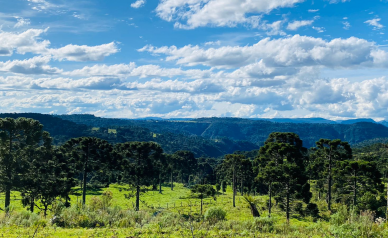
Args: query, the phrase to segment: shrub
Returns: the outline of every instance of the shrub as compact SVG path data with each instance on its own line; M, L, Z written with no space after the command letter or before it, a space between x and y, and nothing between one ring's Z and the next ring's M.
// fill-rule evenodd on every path
M212 224L214 224L220 221L226 220L226 218L227 212L222 209L223 208L215 207L211 207L206 211L204 216L205 220Z
M318 218L320 217L319 214L319 210L317 204L313 203L309 203L309 205L308 203L305 210L305 214L310 216L314 218Z
M255 218L254 219L254 224L255 228L262 232L272 232L274 228L275 220L273 217L257 217Z

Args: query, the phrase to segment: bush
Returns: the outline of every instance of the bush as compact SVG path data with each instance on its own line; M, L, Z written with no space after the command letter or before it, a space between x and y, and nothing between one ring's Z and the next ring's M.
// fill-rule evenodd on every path
M254 224L255 228L262 232L272 232L274 228L275 220L273 217L256 217L254 220Z
M223 208L215 207L211 207L206 211L204 216L205 220L212 224L214 224L220 221L226 220L226 218L227 212L222 209Z
M320 217L319 214L319 210L317 204L313 203L309 203L309 205L308 203L305 210L305 214L310 216L314 218L318 218Z

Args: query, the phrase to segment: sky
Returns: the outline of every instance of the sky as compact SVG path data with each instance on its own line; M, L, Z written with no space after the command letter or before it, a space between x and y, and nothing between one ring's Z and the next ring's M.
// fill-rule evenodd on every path
M334 120L353 118L371 118L378 120L388 120L388 37L388 0L141 0L0 0L0 112L34 112L52 114L93 114L100 117L119 118L137 118L152 117L175 118L224 117L263 118L298 118L321 117Z

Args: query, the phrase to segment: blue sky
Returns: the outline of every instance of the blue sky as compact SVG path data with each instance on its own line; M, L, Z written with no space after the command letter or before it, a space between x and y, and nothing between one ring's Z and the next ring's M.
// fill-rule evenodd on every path
M0 0L0 112L36 112L62 114L89 113L104 117L130 118L151 117L179 118L190 117L235 117L258 118L289 117L322 117L330 119L361 118L388 119L388 39L386 35L388 2L384 0L259 0L117 0L113 1L101 0Z

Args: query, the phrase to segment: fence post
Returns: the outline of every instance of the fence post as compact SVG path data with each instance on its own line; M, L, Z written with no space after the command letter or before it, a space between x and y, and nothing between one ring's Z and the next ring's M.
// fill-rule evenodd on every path
M168 202L167 204L167 210L168 208Z

